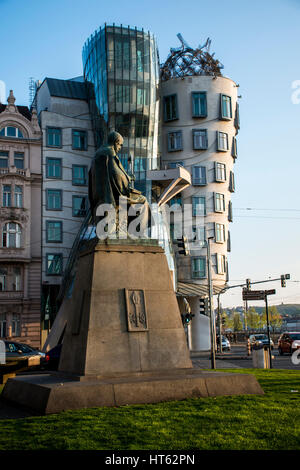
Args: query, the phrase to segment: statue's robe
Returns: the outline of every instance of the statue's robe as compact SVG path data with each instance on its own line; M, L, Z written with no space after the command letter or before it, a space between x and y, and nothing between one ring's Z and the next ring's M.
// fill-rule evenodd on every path
M89 173L89 198L91 211L94 221L97 221L96 213L97 207L101 204L111 204L117 211L119 207L120 197L125 198L128 207L134 204L142 204L144 213L143 220L143 231L147 227L149 207L146 198L142 195L140 191L130 188L130 178L121 163L112 146L102 146L97 151L93 160Z

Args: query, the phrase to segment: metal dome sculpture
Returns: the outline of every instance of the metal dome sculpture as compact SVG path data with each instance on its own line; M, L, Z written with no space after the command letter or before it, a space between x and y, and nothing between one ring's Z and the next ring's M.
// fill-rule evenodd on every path
M222 76L221 71L224 67L217 59L214 59L214 53L210 54L209 49L210 51L211 40L208 38L203 46L200 45L195 49L189 46L183 38L181 34L177 34L182 46L178 48L171 48L170 53L165 63L161 65L161 80L166 81L175 78L188 76L203 75Z

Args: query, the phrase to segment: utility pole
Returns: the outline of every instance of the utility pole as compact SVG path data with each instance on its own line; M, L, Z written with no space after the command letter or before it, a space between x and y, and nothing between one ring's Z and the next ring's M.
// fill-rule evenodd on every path
M211 261L210 244L210 240L214 237L209 237L207 240L207 256L208 278L209 301L210 323L211 346L211 367L212 369L216 369L215 349L215 327L213 307L213 290L211 270Z
M272 369L273 368L272 363L272 355L271 344L270 333L269 320L268 303L267 296L268 298L267 293L265 293L265 297L266 313L267 326L268 344L269 353L270 369Z
M218 315L219 333L219 351L221 355L222 353L222 322L221 313L220 298L220 294L218 294Z

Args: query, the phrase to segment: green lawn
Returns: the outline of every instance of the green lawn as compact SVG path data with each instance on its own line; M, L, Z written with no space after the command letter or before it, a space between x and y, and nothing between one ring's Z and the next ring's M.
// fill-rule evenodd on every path
M0 450L68 449L93 450L168 450L241 450L300 449L300 371L244 369L235 369L234 372L255 374L265 392L263 396L246 395L196 399L147 405L135 405L110 408L94 408L76 411L70 411L54 415L14 420L0 420Z

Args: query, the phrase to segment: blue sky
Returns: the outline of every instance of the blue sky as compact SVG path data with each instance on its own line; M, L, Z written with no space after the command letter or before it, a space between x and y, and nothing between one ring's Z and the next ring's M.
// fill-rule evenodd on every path
M224 74L239 84L241 119L241 127L238 137L238 157L235 167L236 192L233 196L234 221L231 225L232 252L229 256L230 284L237 284L249 277L253 280L262 280L279 277L282 273L291 273L291 279L285 288L280 288L280 282L261 285L267 288L276 288L277 292L270 300L271 304L282 303L300 303L300 276L299 249L300 208L298 191L300 171L299 131L300 127L300 104L293 103L292 96L297 90L292 89L292 84L300 78L299 48L300 44L300 0L229 0L225 1L181 0L132 0L111 2L99 0L53 0L45 2L34 0L0 0L1 42L0 80L6 84L6 97L12 88L19 104L28 104L28 82L30 77L42 80L46 77L71 78L82 74L81 52L83 44L90 34L105 22L141 27L154 33L158 41L161 63L165 60L171 47L177 47L179 43L176 35L180 32L189 44L195 47L209 36L212 40L211 50L224 65ZM222 297L223 306L241 305L241 289L233 289Z

